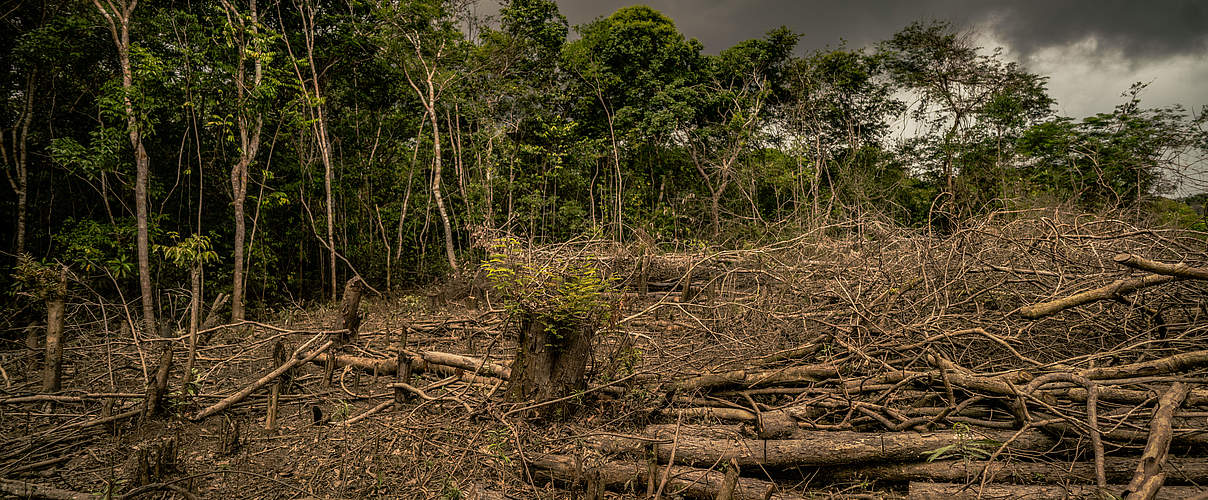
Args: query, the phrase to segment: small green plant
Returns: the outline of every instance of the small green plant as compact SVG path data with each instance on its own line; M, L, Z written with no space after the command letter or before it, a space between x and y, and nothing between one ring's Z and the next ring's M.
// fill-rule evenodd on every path
M450 479L446 477L442 493L442 498L448 500L459 500L464 496L456 484Z
M170 246L157 244L153 246L155 252L160 253L168 261L178 266L186 269L196 265L201 265L218 260L218 254L213 250L209 237L197 234L193 234L182 240L177 232L168 232L167 236L175 243Z
M941 447L926 453L926 462L931 462L943 458L960 457L974 459L986 459L990 457L992 450L1001 445L998 441L990 439L975 439L968 425L961 423L957 423L952 427L958 438L956 443Z
M27 254L23 254L18 257L18 261L13 276L16 286L16 294L27 296L39 301L47 300L65 292L60 287L60 280L62 268L53 264L36 260Z
M547 325L556 338L560 327L599 323L613 310L613 283L596 266L573 259L539 258L522 248L521 243L513 238L500 238L492 243L490 256L481 266L493 288L504 301L504 305L514 318L526 313Z
M511 466L512 462L508 454L511 450L511 437L508 431L504 429L493 429L488 431L488 435L490 441L487 446L489 452L505 466Z

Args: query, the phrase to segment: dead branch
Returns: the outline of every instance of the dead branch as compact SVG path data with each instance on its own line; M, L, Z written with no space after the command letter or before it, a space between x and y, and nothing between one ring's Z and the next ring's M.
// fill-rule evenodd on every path
M1172 264L1163 263L1147 259L1128 253L1121 253L1114 256L1113 261L1127 267L1182 279L1189 279L1208 280L1208 269L1190 267L1186 263Z
M1178 278L1171 276L1148 275L1142 277L1118 280L1108 285L1082 292L1056 300L1023 307L1019 309L1020 316L1026 319L1037 319L1054 314L1064 310L1098 301L1116 298L1146 287L1154 286L1174 281Z
M1127 500L1151 500L1157 497L1167 475L1165 468L1170 445L1173 435L1171 421L1173 414L1186 398L1190 389L1188 384L1174 383L1159 401L1150 425L1150 436L1134 475L1128 486Z
M289 361L234 394L203 410L190 419L196 421L221 411L244 399L253 392L261 388L299 364L309 362L334 345L334 341L329 340L313 351L303 356L300 350L295 352ZM315 336L312 341L320 337Z

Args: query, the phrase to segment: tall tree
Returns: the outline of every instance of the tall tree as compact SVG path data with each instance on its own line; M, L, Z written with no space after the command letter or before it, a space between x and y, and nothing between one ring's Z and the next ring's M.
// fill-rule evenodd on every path
M614 222L618 239L624 224L625 199L631 198L625 192L625 176L620 162L627 149L642 145L668 144L681 118L691 112L683 96L687 89L703 80L705 61L701 54L702 46L698 40L684 38L672 20L647 6L634 6L620 9L611 15L575 28L582 38L568 44L564 52L564 66L578 78L571 92L580 99L576 105L577 119L583 123L585 132L604 139L612 145ZM646 173L633 172L636 176L647 177Z
M135 155L136 178L135 187L137 260L144 325L147 334L154 335L158 333L151 280L148 221L148 185L150 174L150 158L144 147L142 130L138 113L132 100L136 92L131 61L130 30L138 0L93 0L94 4L106 21L117 50L122 82L122 103L126 118L128 136Z
M977 141L969 134L988 118L993 118L986 112L996 110L995 103L1010 100L1021 106L1015 113L1033 119L1048 115L1052 102L1044 92L1043 80L1025 72L1017 64L1001 62L1001 49L985 54L973 43L972 33L955 31L949 23L935 22L929 24L913 23L881 45L881 52L892 75L901 85L917 94L918 104L914 111L914 118L927 126L936 145L923 148L936 151L949 204L958 200L951 199L957 195L956 179L964 167L978 168L980 163L961 165L962 153L969 144ZM968 209L974 201L961 197L963 206L957 205L957 209ZM1030 94L1020 99L1012 95Z
M430 190L442 224L445 255L450 268L456 272L461 268L456 257L452 226L443 190L443 175L444 163L442 149L440 106L445 93L466 74L454 66L465 57L464 39L456 24L457 5L448 0L421 0L407 3L386 2L379 6L379 13L385 21L381 35L384 56L395 60L422 106L431 131L432 143L432 172Z
M264 81L262 61L266 54L267 47L260 35L260 21L256 0L248 0L246 13L229 0L222 0L222 6L226 16L229 40L235 51L233 79L236 92L236 112L235 120L238 132L239 156L230 171L234 213L234 237L231 303L231 321L244 320L245 256L246 219L245 208L247 193L249 165L254 161L258 153L264 119L263 112L254 100Z
M332 145L328 130L325 95L321 87L320 78L321 69L316 66L316 41L320 31L315 22L319 7L314 0L299 0L294 2L299 14L305 59L301 60L294 55L292 47L287 43L297 78L318 150L320 159L324 167L324 184L326 219L326 239L321 241L328 251L328 257L330 284L330 300L336 300L338 292L336 273L337 249L335 239L335 218L333 188L334 171ZM303 63L307 69L304 74L302 67Z

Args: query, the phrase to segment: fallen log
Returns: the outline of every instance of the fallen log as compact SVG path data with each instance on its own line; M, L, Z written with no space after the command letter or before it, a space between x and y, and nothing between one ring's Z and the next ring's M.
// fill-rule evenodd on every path
M1177 381L1159 400L1151 422L1149 438L1135 473L1128 485L1127 500L1150 500L1156 498L1160 491L1167 475L1165 468L1170 445L1173 437L1171 422L1174 413L1182 403L1188 394L1191 386Z
M1104 286L1088 290L1069 296L1047 302L1026 306L1019 309L1020 316L1026 319L1037 319L1054 314L1064 310L1102 300L1112 299L1135 291L1144 288L1170 282L1179 279L1174 276L1158 275L1147 275L1141 277L1119 280Z
M2 493L20 498L39 498L53 500L88 500L96 498L89 494L82 493L10 479L0 479L0 493Z
M1166 374L1197 369L1208 365L1208 350L1201 350L1176 354L1168 357L1142 362L1113 366L1100 367L1085 369L1078 372L1082 377L1093 380L1114 379L1119 379Z
M1100 498L1100 492L1097 487L1091 486L1010 485L998 484L988 484L982 489L976 484L932 483L910 482L908 499L929 499L943 498L947 500L979 499L981 500L1026 498L1030 500L1043 500L1047 499L1062 500L1073 498ZM1208 491L1202 488L1193 486L1165 487L1155 498L1163 500L1183 500L1195 497ZM1118 485L1108 487L1107 493L1119 494L1126 487Z
M964 450L988 452L1007 440L1012 433L995 432L981 433L961 433L950 431L926 433L904 432L868 433L845 431L801 431L794 433L793 439L775 440L721 439L680 434L673 445L661 444L656 446L656 454L663 463L670 461L673 450L677 464L709 466L735 459L740 467L757 466L784 468L807 466L812 467L892 461L909 461L920 460L940 449L950 447L955 455ZM637 454L644 452L649 442L629 438L609 436L592 440L592 445L603 452ZM1009 451L1049 451L1057 446L1057 441L1039 431L1028 431L1010 443ZM673 435L664 427L647 434L649 438L670 439Z
M838 376L838 369L831 365L799 365L780 369L763 371L751 371L739 370L721 373L707 374L674 382L671 387L676 390L683 391L704 390L721 387L730 387L734 386L747 387L779 385L817 382Z
M481 375L494 377L507 380L510 376L510 368L502 364L490 362L484 363L481 359L434 351L423 351L418 353L405 352L413 372L434 371L451 374L458 370L468 374L473 374L477 371ZM382 375L396 374L398 365L398 358L376 358L345 355L336 355L336 367L348 366ZM331 354L324 354L314 361L318 363L326 363Z
M472 370L465 370L458 367L428 362L418 354L410 353L408 360L412 373L433 372L448 376L457 376L462 380L467 382L493 384L500 379L474 375ZM389 375L396 374L398 365L398 358L374 358L345 355L335 355L336 367L351 367L380 375ZM325 364L331 357L331 353L324 353L311 361L317 364Z
M589 477L598 474L598 479L606 488L616 491L636 491L647 483L649 471L646 463L638 461L612 461L594 465L585 465L581 467L575 457L528 453L528 462L536 477L564 484L586 483ZM669 498L679 495L689 498L712 500L721 494L725 486L725 472L721 470L700 469L680 466L671 466L665 488ZM769 498L789 500L804 499L802 495L786 491L774 483L758 479L739 477L730 498L737 500L753 500ZM659 467L655 473L661 475L665 469Z
M942 388L944 377L953 386L992 395L1015 398L1021 389L1009 375L981 376L954 370L935 370L930 372L904 371L889 373L866 379L856 379L847 381L844 385L844 393L861 393L882 389L881 384L894 384L910 379ZM1148 403L1161 394L1151 391L1133 390L1114 387L1100 386L1098 390L1098 400L1119 403L1139 404ZM1058 398L1084 403L1087 398L1086 388L1078 387L1058 387L1038 390L1036 394L1046 394ZM1192 406L1208 406L1208 389L1193 389L1187 397L1186 404Z
M1002 461L938 460L939 461L901 464L881 464L855 468L845 467L821 469L818 478L830 481L857 481L869 479L898 482L918 481L963 483L977 480L984 469L997 481L1025 483L1041 481L1067 484L1095 484L1095 464L1083 462L1034 462ZM1200 458L1170 459L1169 465L1170 475L1167 480L1183 484L1208 484L1208 459ZM1133 457L1105 457L1105 471L1108 481L1119 483L1130 480L1140 460Z

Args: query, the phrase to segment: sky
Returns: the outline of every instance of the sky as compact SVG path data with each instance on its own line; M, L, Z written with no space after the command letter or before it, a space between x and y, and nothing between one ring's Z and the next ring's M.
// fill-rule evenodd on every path
M650 0L645 3L673 19L682 33L703 42L706 52L715 53L745 39L757 37L782 24L802 34L801 52L838 46L844 40L849 48L872 46L917 20L946 20L962 28L974 30L978 44L988 49L1002 47L1005 56L1022 64L1030 72L1048 76L1050 93L1058 102L1058 114L1079 118L1110 110L1124 99L1120 96L1134 82L1149 82L1142 104L1151 107L1179 104L1196 109L1208 104L1208 1L1204 0L905 0L827 1L805 0ZM559 7L572 26L610 14L619 8L644 2L607 0L558 0Z

